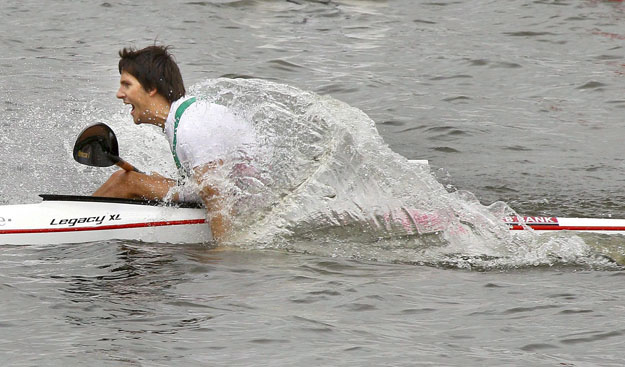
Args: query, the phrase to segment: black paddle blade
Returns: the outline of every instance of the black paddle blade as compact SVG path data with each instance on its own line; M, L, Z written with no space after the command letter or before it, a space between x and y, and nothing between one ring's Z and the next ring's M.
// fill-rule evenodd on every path
M118 144L117 139L112 129L104 123L97 123L86 128L80 133L75 143L73 154L74 159L79 163L91 166L106 167L113 165L120 161Z

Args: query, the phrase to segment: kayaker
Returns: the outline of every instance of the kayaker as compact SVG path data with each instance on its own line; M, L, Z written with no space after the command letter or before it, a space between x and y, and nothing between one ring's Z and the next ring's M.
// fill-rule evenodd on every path
M231 111L226 107L187 96L180 71L167 46L154 45L142 49L124 48L119 53L120 84L116 97L133 106L130 113L136 124L149 124L157 126L163 130L171 148L176 164L181 172L197 184L195 196L200 198L208 210L213 236L219 241L228 230L228 213L224 213L224 200L222 187L214 177L221 177L217 173L227 163L229 167L244 167L256 144L256 134L251 124ZM121 170L114 173L93 195L95 196L157 200L171 199L175 201L188 201L190 195L179 189L178 180L167 178L157 173L145 174L132 171Z

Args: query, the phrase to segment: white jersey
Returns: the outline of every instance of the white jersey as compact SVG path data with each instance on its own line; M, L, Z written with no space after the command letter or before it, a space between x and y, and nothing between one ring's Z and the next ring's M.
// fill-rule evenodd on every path
M174 128L176 111L180 105L192 97L183 97L172 103L165 125L164 131L172 149L176 149L176 153L183 168L190 174L194 168L202 166L208 163L217 161L230 162L253 157L256 144L256 135L251 123L236 115L227 107L198 99L187 108L180 118L176 132L176 144L174 148Z

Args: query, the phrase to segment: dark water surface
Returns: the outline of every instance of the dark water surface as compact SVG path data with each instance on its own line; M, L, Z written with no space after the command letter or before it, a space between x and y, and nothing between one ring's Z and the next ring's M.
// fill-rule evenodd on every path
M520 213L625 218L623 139L625 135L625 3L614 1L360 1L356 0L230 1L8 1L0 9L0 108L3 114L0 144L0 204L36 202L38 193L85 194L92 192L112 171L78 166L70 156L75 135L94 120L110 123L119 135L121 154L141 168L175 172L165 140L153 128L132 126L127 108L114 98L118 82L116 51L127 45L144 46L155 41L173 45L188 87L214 77L258 77L334 97L369 114L391 149L411 159L428 159L440 182L473 193L485 205L501 199ZM13 366L70 365L150 366L191 365L292 365L575 366L620 366L625 358L622 277L618 266L553 261L533 268L527 258L520 267L458 267L443 262L423 266L411 261L374 262L354 251L334 258L311 251L279 251L256 248L216 250L207 247L111 242L76 245L5 247L0 250L0 363ZM621 262L625 255L623 237L589 236L583 243ZM577 251L564 249L556 254L577 256ZM570 238L571 249L581 240Z
M305 365L590 365L620 365L623 330L621 273L548 268L502 272L468 272L413 266L361 262L268 251L209 251L203 246L174 246L103 242L80 245L5 248L2 254L2 353L6 365L93 365L94 360L99 365Z

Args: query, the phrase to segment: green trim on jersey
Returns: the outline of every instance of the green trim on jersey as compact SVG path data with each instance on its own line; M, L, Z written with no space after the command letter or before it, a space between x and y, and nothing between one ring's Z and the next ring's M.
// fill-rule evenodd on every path
M196 101L196 97L192 97L181 104L177 109L175 115L174 132L173 136L172 151L175 163L179 171L182 171L182 166L179 160L176 149L177 149L177 130L181 117L187 108Z

